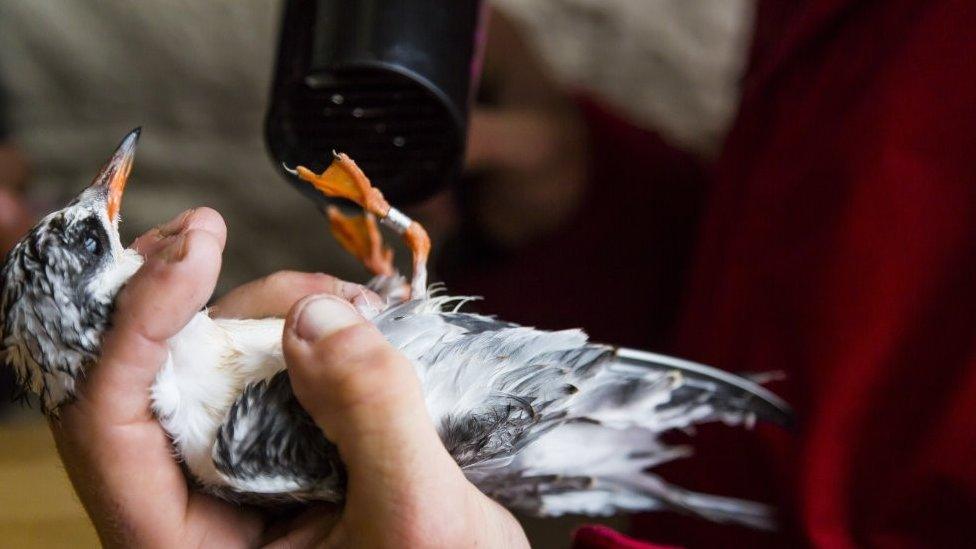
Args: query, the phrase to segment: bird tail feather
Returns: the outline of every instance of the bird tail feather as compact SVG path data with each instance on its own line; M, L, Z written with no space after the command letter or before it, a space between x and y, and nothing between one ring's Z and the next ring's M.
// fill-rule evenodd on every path
M769 506L756 502L693 492L668 484L651 475L642 475L639 479L646 481L657 479L659 486L652 488L645 485L638 486L631 482L605 481L598 480L592 490L543 495L540 516L559 516L565 514L584 514L592 516L607 516L620 512L642 512L658 510L671 510L705 519L713 522L739 524L761 530L774 530L777 525L773 509ZM600 493L597 488L602 485L611 485L614 489Z
M619 429L587 421L579 421L562 425L543 436L523 450L510 467L521 472L520 482L534 485L529 490L509 480L497 487L496 497L512 507L540 516L558 516L566 514L609 515L621 512L639 512L659 510L670 510L697 516L717 522L737 523L760 529L775 528L774 510L766 504L693 492L668 483L647 470L654 466L690 455L692 450L686 446L670 446L659 440L655 434L639 426Z
M667 483L647 470L653 466L691 454L690 447L669 445L659 438L660 433L713 421L750 426L757 418L789 426L793 414L782 400L752 381L703 365L663 355L591 345L574 351L571 356L559 354L557 362L570 366L576 390L545 407L540 415L555 417L557 426L540 422L540 429L525 439L529 441L510 468L521 472L527 482L539 482L533 491L537 498L525 498L523 490L510 502L516 507L544 516L575 514L606 515L621 511L674 510L720 522L740 523L757 528L774 528L773 509L760 503L697 493ZM589 479L581 489L579 478Z
M784 427L791 427L794 422L794 413L787 403L753 380L698 363L665 355L624 348L617 348L610 369L620 372L632 370L637 374L648 369L666 370L678 378L679 385L669 402L669 406L673 409L681 405L690 406L696 403L707 403L714 407L714 412L725 415L728 420L741 419L750 424L753 418L768 421ZM764 379L756 374L755 379ZM740 421L729 421L736 424Z

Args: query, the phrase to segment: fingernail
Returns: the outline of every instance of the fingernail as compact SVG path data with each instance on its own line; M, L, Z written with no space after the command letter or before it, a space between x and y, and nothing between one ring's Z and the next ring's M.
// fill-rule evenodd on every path
M181 261L186 255L188 248L187 239L185 235L179 235L172 240L163 250L159 255L168 263L175 263Z
M354 306L360 314L367 318L374 316L380 312L385 308L385 304L379 296L361 286L358 295L354 296L351 301Z
M382 308L385 304L380 296L362 284L344 281L338 281L336 288L336 293L352 302L359 310L364 307L373 308Z
M185 227L186 221L195 209L188 209L183 212L164 224L158 227L159 234L165 237L174 235L182 231Z
M311 300L304 306L300 314L295 327L295 332L301 339L313 341L323 338L342 329L358 323L362 321L362 317L355 312L346 302L333 297L323 296Z

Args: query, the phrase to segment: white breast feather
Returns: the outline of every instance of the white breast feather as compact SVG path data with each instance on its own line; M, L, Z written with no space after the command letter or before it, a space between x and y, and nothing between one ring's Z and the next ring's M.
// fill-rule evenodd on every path
M196 315L186 327L169 342L170 356L158 375L152 390L153 409L171 436L192 473L202 482L213 485L221 485L226 483L217 471L212 458L212 450L217 431L226 418L229 409L247 385L270 377L285 367L281 352L281 336L283 323L281 319L247 320L212 320L205 311Z

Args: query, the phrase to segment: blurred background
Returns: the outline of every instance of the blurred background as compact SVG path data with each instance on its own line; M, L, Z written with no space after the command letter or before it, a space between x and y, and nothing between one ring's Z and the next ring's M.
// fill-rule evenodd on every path
M793 381L785 395L814 421L797 444L758 429L771 451L757 454L750 434L716 435L699 457L666 469L668 478L681 485L784 504L788 536L772 540L733 528L701 528L703 539L730 545L832 544L842 537L815 537L813 524L854 524L875 505L862 494L883 494L896 472L873 466L897 446L878 413L857 404L867 391L885 389L869 403L896 408L900 418L918 417L906 401L938 411L934 403L965 402L940 395L970 378L971 304L972 233L956 220L976 217L972 192L948 184L974 181L971 164L947 161L973 157L957 135L972 135L972 50L951 41L964 32L952 22L974 20L971 4L950 1L881 3L846 1L759 2L755 0L494 0L477 103L472 111L463 176L454 185L410 210L434 237L433 280L445 282L452 293L484 296L483 311L542 328L582 327L600 341L681 354L738 370L787 370ZM280 177L261 142L282 3L274 1L100 0L67 3L53 0L0 0L0 246L10 247L39 214L54 209L85 186L123 134L138 124L145 129L123 209L123 237L129 239L191 206L208 205L223 213L230 231L218 293L281 268L326 272L363 281L366 273L333 242L323 216ZM0 399L0 547L89 546L97 542L64 477L40 414ZM669 514L608 520L617 530L687 544L701 524ZM574 527L594 520L573 517L546 521L523 519L535 547L569 547ZM927 378L922 390L877 378L888 370L907 380L935 347L946 376ZM839 483L863 488L841 508L782 489L803 485L808 492ZM972 494L952 483L958 468L946 472L953 513L976 512ZM945 329L911 338L916 324L888 320L916 314ZM946 430L947 448L971 447L970 430ZM895 512L871 524L885 532L903 522ZM875 450L854 451L859 437L864 429ZM942 315L945 295L968 296ZM927 285L917 273L954 273ZM943 242L960 242L951 254L934 253ZM811 454L827 465L801 472ZM921 480L902 493L929 494ZM843 386L844 402L824 404ZM909 306L896 306L904 296L923 296ZM851 190L864 181L876 185L861 193ZM933 225L946 230L925 238ZM854 538L870 546L880 538Z

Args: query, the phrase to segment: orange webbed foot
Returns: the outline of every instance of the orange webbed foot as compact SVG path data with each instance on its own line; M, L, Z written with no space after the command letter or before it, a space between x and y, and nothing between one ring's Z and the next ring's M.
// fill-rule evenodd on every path
M346 216L336 206L329 206L326 211L330 223L332 234L344 249L361 261L373 275L392 276L395 272L393 262L393 250L385 246L374 215L370 213L365 213L361 216Z
M333 161L323 173L317 174L302 166L289 171L312 185L326 196L351 200L365 210L365 216L361 219L347 217L331 206L327 211L332 225L333 233L346 250L358 258L375 274L393 273L392 252L384 247L376 223L377 218L402 236L413 256L410 298L419 299L426 295L427 270L426 265L430 250L430 240L424 228L397 209L391 207L379 190L373 187L369 180L352 159L342 153L334 153Z
M317 189L329 197L342 198L350 200L369 212L380 217L385 217L389 211L390 207L378 189L374 188L369 180L352 159L343 153L334 153L334 160L323 173L317 174L302 166L298 166L295 170L296 175L301 179L310 183Z

